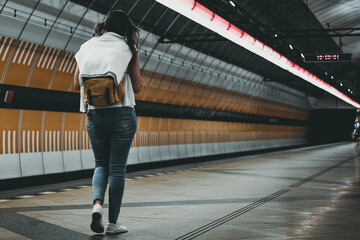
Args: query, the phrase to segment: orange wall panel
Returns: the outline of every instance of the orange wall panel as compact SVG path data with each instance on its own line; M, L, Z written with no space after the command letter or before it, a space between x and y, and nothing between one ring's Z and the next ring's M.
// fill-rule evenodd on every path
M66 140L67 143L65 147L69 150L79 150L80 144L80 132L81 122L82 114L76 113L65 113L64 128L64 137L66 134L67 139ZM64 139L65 141L65 136Z
M16 109L0 109L0 154L18 153L18 143L17 141L18 137L18 126L19 122L20 110Z
M84 114L82 114L81 129L81 149L90 149L90 140L87 133L86 126L86 115Z
M170 119L170 127L169 131L170 135L170 139L169 144L172 145L178 144L177 141L177 135L179 124L180 119Z
M139 134L139 136L138 141L139 139L139 145L137 146L149 146L149 137L148 139L149 133L149 126L150 118L148 117L140 117L139 120L138 128L137 130Z
M157 89L152 87L148 87L147 92L146 90L146 94L143 98L144 101L154 101L157 90Z
M4 69L5 69L6 63L11 52L11 50L13 46L14 43L15 45L15 40L10 38L7 38L2 36L0 39L0 73L3 73Z
M63 147L62 149L63 143L63 138L62 125L64 117L64 113L60 112L55 112L47 111L44 116L44 120L43 145L43 151L60 151L65 149ZM55 137L55 145L54 142L54 135ZM51 131L51 135L50 137L50 133Z
M59 52L58 50L47 48L46 50L44 47L40 53L32 73L31 76L28 87L32 87L37 88L48 89L54 70L54 66L55 67L58 60L57 56Z
M169 141L169 129L170 119L162 118L159 119L160 129L160 136L159 145L168 145Z
M185 119L184 121L183 119L183 126L185 133L185 144L192 144L193 142L193 131L192 120Z
M165 101L166 93L167 95L167 90L163 89L159 89L157 93L156 100L155 98L156 102L164 103L163 102Z
M8 51L12 51L12 53L7 69L3 69L3 71L6 71L5 76L3 82L5 84L7 84L19 86L25 86L31 67L35 58L34 56L32 59L29 66L25 61L24 65L22 60L24 53L33 50L26 47L26 42L19 41L16 45L14 50L12 45ZM9 59L10 55L10 52L5 59L6 63ZM32 55L34 53L30 53L32 57ZM35 51L34 48L33 51Z
M21 148L21 152L25 153L34 152L41 152L41 128L43 112L41 111L23 110L22 114L21 123L21 132L20 136L21 136L20 142Z
M155 146L159 145L159 131L160 125L159 127L160 122L160 118L150 118L150 123L149 130L151 138L151 146Z
M69 54L65 53L64 57L61 58L56 66L56 72L54 78L50 87L50 89L54 90L63 91L69 91L69 89L73 92L78 92L78 90L75 90L73 86L73 78L76 65L76 62L74 58L74 54Z
M194 143L200 143L200 129L201 121L199 120L195 120L192 122L193 128L193 139Z

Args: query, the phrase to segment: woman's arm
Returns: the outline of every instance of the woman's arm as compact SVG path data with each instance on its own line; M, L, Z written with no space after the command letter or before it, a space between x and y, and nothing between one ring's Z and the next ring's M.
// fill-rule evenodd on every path
M74 75L74 87L76 90L80 90L79 75L79 68L77 65Z
M137 53L133 55L133 57L129 64L128 71L129 75L131 79L133 89L134 93L137 93L141 91L142 85L140 70L139 65L139 59Z

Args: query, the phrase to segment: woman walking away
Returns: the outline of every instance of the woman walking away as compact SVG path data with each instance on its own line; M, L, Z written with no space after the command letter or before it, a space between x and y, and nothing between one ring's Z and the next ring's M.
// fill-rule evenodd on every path
M95 161L95 168L92 181L93 189L93 204L91 230L97 233L105 232L102 221L102 206L104 202L105 192L109 181L109 203L108 222L105 230L106 234L117 234L127 232L127 228L117 223L123 196L127 160L130 148L137 126L135 111L135 100L134 93L138 93L142 87L137 49L139 30L124 12L116 10L109 13L103 22L98 23L95 27L95 32L100 37L94 37L84 43L76 54L77 67L74 78L74 87L80 91L80 112L87 112L86 126L93 150Z

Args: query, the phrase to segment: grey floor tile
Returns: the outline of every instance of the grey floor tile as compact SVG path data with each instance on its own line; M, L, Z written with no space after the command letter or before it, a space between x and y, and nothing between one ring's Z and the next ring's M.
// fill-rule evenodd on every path
M63 190L47 195L36 195L32 198L18 199L0 203L0 239L23 239L34 238L34 230L44 235L38 235L38 239L47 239L46 229L52 229L54 236L65 239L98 239L151 240L174 239L195 231L194 239L220 240L249 239L360 239L360 175L360 148L354 148L353 143L344 143L279 152L229 159L212 163L196 169L188 169L180 165L181 171L169 174L159 175L127 181L123 203L119 221L130 229L128 233L115 236L100 234L94 235L89 228L91 213L91 187L77 188L66 183L63 189L72 186L73 190ZM108 202L106 197L103 220L107 219ZM23 225L17 226L18 221Z

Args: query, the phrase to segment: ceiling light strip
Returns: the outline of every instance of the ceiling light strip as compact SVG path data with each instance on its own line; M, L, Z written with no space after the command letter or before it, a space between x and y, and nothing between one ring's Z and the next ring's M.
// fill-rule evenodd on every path
M250 51L258 55L280 67L307 81L316 86L326 91L344 101L357 108L360 108L360 104L355 101L329 84L322 80L303 68L288 59L284 56L274 50L235 26L229 22L194 0L155 0L158 2L198 23Z

